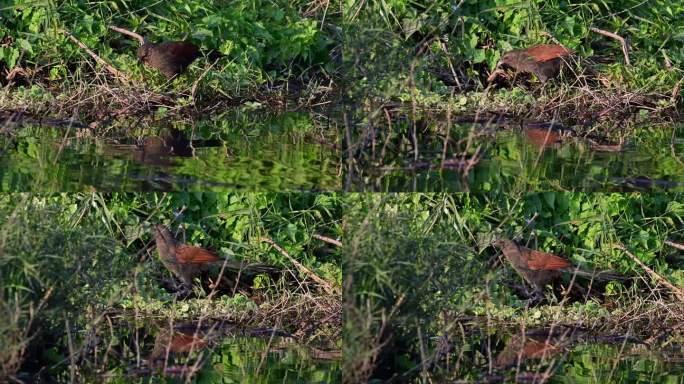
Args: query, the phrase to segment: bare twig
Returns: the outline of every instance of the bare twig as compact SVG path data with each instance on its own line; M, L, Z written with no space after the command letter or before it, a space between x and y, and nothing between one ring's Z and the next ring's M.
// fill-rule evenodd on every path
M446 44L440 39L439 38L439 43L441 48L444 53L446 58L453 78L459 88L462 88L457 75L454 67ZM461 1L458 6L460 6L463 2L464 1Z
M558 45L562 45L561 42L550 33L546 31L542 31L541 34L547 37L551 40L556 44Z
M678 243L673 242L669 240L665 240L664 243L670 246L680 250L684 250L684 244Z
M312 235L312 236L317 239L330 244L340 247L342 246L342 242L336 239L331 238L326 236L315 234Z
M617 243L612 245L612 247L617 248L621 250L628 256L633 260L653 278L661 283L671 290L674 295L681 301L684 302L684 290L677 287L671 283L666 279L651 269L647 266L633 254L627 250L625 246L621 244Z
M661 49L661 53L662 53L664 59L664 63L665 67L669 70L671 70L673 66L671 61L667 54L666 50L665 49Z
M671 93L671 102L672 104L676 104L676 99L679 94L680 87L682 83L683 81L684 83L684 77L682 77L673 88L672 92Z
M109 28L113 30L130 36L138 40L141 46L145 44L144 38L140 35L136 33L119 27L113 26L109 26Z
M623 54L625 61L626 66L630 66L629 52L629 48L627 43L625 39L617 34L600 29L593 27L588 28L592 31L619 41L621 43Z
M92 57L96 61L102 65L113 75L118 79L125 82L129 82L129 80L126 76L104 60L91 50L83 43L74 36L68 31L64 29L64 32L70 40L71 40Z
M268 243L294 264L294 265L298 270L306 275L323 287L324 290L329 294L336 294L337 290L333 288L330 284L310 270L293 258L280 246L271 239L267 237L263 236L259 237L259 241Z
M196 95L198 87L200 82L207 74L213 67L217 62L218 61L213 61L210 66L206 68L193 84L191 90L191 99L193 104L197 103L196 102Z

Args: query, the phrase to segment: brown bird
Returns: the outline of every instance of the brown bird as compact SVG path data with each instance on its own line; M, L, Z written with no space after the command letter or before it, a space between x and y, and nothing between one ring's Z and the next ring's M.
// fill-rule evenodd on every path
M547 358L564 351L564 349L559 343L554 340L550 340L546 338L537 338L529 336L524 337L519 335L513 335L510 339L502 351L497 356L494 362L494 368L503 369L515 365L519 361L530 359L538 359Z
M167 355L183 353L188 353L191 351L198 351L206 347L211 339L206 333L200 330L186 329L161 329L155 339L154 347L148 359L152 362L156 362L156 360L163 359Z
M554 146L563 142L563 138L562 134L559 130L551 128L529 127L524 127L524 131L526 139L528 142L540 148L545 148Z
M183 244L176 240L165 225L157 225L155 228L155 236L156 244L160 259L166 268L181 280L186 289L190 287L194 278L199 276L216 268L226 268L223 270L244 275L269 274L277 272L277 268L263 264L253 264L243 261L235 261L224 259L209 251L199 247Z
M192 43L181 41L173 41L160 43L146 43L139 47L137 53L137 57L146 64L161 71L169 80L183 73L188 66L197 58L201 55L198 47Z
M583 276L601 280L620 280L624 277L608 272L594 272L582 270L574 267L569 260L550 253L534 250L520 245L515 242L508 239L503 238L494 241L492 244L501 249L504 256L511 264L516 271L534 288L534 295L538 298L541 293L544 286L560 276L561 272L568 272Z
M536 75L543 84L550 78L557 76L559 72L564 59L572 55L572 51L560 45L552 44L544 44L530 47L531 48L514 50L504 54L497 65L497 68L488 79L488 82L492 82L501 71L500 68L504 65L508 66L519 72L530 73Z

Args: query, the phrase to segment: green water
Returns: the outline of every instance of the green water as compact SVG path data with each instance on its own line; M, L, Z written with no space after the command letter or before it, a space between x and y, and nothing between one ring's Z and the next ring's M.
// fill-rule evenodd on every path
M518 335L501 336L480 334L462 338L459 334L450 344L449 349L443 349L441 354L429 349L426 356L431 359L428 369L422 373L417 353L395 351L393 361L385 362L390 365L392 374L373 380L378 383L386 381L391 376L400 382L441 382L464 383L476 382L597 383L684 383L684 345L675 339L669 340L665 345L657 343L648 345L631 338L591 336L550 338L528 336L521 340Z
M286 113L275 115L241 113L216 117L210 121L170 123L161 119L144 128L112 127L111 133L95 138L86 131L73 129L28 125L13 127L13 135L0 136L0 191L87 191L91 190L118 191L190 190L203 191L242 190L335 190L341 187L337 176L340 161L334 130L321 128L321 124L329 124L327 116L299 113ZM172 128L176 132L174 138L169 135Z
M388 131L386 124L378 123L373 132L383 132L374 139L360 139L347 162L353 164L344 182L346 189L355 191L418 192L446 191L461 192L476 192L530 190L597 191L684 191L684 126L644 127L624 143L620 151L611 152L594 150L588 142L580 137L565 138L561 143L542 145L531 140L520 126L464 123L452 125L449 132L449 140L445 140L445 121L435 119L416 122L416 138L412 138L413 121L404 119L393 121L391 134L384 136ZM443 158L460 166L440 167ZM470 159L473 163L468 170L463 165ZM414 149L417 143L418 155Z
M245 329L233 325L204 323L201 327L178 325L153 325L155 321L139 319L137 323L146 322L150 325L136 327L132 324L124 323L110 329L98 328L72 333L72 347L78 351L71 365L68 355L68 337L63 337L55 344L46 345L30 359L35 365L26 365L25 370L17 376L38 378L47 382L66 382L75 381L96 382L101 381L127 383L132 382L184 382L188 380L201 383L334 383L341 382L341 361L338 351L310 345L280 331L272 335L272 329ZM39 372L31 372L31 366L40 367Z

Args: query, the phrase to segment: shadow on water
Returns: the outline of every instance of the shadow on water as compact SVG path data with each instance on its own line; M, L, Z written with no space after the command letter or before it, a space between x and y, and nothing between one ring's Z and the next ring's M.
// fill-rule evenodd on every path
M499 120L473 122L466 118L449 121L443 116L431 115L415 120L404 114L388 114L384 116L347 124L347 137L352 137L344 160L348 171L344 181L346 190L363 191L455 191L484 192L494 190L530 190L638 191L684 190L684 141L684 125L642 127L622 143L614 139L608 139L591 132L580 132L556 124Z
M426 364L410 364L419 356L397 350L386 354L394 359L384 363L393 365L392 374L375 378L382 382L416 382L420 377L422 381L461 383L511 383L515 382L554 383L681 383L684 376L684 350L681 344L670 341L667 347L660 348L628 336L620 335L600 335L574 329L535 329L522 333L489 333L483 330L453 336L448 340L442 337L432 339L436 344L423 346L429 350L435 348Z
M78 191L82 190L137 191L172 190L332 190L341 188L338 179L340 157L337 147L337 136L329 117L308 113L285 113L274 115L241 112L223 115L207 121L180 122L160 121L145 127L112 127L104 137L93 138L90 130L82 127L46 126L33 123L15 124L9 128L5 123L4 135L0 136L0 190L27 191Z
M194 380L202 382L259 383L333 383L341 381L341 354L339 350L319 348L301 343L293 336L281 330L270 328L243 328L233 324L208 322L173 324L157 323L153 320L141 324L139 319L136 323L122 322L113 326L87 332L75 332L69 342L84 346L69 359L58 359L69 350L61 343L50 346L43 346L44 350L28 369L18 375L17 379L38 377L47 381L80 378L88 382L106 381L111 382L156 381L161 378L175 382ZM32 367L36 367L38 372L31 372Z

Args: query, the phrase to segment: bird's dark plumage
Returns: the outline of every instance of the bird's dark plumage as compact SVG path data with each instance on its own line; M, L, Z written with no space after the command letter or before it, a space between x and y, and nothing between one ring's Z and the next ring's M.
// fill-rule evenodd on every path
M185 70L194 60L200 56L199 48L195 45L191 43L182 41L173 41L160 43L147 43L139 47L137 53L137 57L143 62L150 66L159 70L169 79L182 74Z

